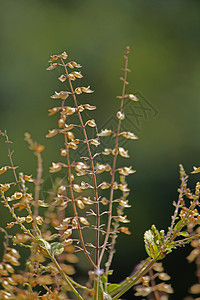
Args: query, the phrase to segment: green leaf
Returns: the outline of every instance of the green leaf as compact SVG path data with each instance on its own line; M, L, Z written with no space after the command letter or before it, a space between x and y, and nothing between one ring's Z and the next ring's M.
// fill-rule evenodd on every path
M179 233L179 236L188 237L189 237L189 233L184 231L183 231Z
M51 246L51 248L53 252L55 255L59 255L62 254L63 250L64 252L64 248L62 244L58 242L54 242L50 244Z
M114 291L120 287L120 285L118 284L109 284L107 288L107 292L110 293Z
M107 276L103 275L102 277L101 275L101 279L102 283L106 283L108 281Z

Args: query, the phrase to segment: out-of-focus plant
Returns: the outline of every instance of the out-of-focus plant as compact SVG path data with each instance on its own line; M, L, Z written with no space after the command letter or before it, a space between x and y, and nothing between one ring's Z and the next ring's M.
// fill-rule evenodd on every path
M1 202L9 211L13 220L7 224L7 228L0 231L4 234L4 251L0 265L0 299L118 299L127 291L135 285L136 296L142 296L151 299L167 299L167 295L173 292L172 287L163 281L171 279L164 271L160 262L166 255L178 247L190 243L198 243L199 232L190 231L186 228L193 228L199 224L200 218L198 211L200 182L196 184L194 194L187 187L187 176L181 164L180 173L181 183L178 200L172 204L176 207L167 233L162 230L158 230L155 225L145 232L144 237L145 246L148 258L138 265L134 273L119 283L112 283L109 276L113 274L112 264L117 238L120 233L131 235L127 225L130 221L124 211L131 206L128 201L129 191L126 177L136 172L129 163L123 164L123 160L129 160L128 151L121 146L125 139L134 140L138 138L135 134L129 131L123 131L121 124L125 118L124 103L130 101L135 102L139 101L134 94L125 92L127 85L129 48L127 46L124 57L125 65L123 69L122 86L122 93L117 98L119 102L119 108L116 114L117 125L115 129L106 128L99 131L95 120L87 117L86 111L93 111L97 107L93 105L80 103L81 94L89 94L93 93L90 87L78 86L74 84L83 77L80 70L81 65L74 61L69 61L66 51L59 55L52 55L47 70L60 69L61 73L58 79L62 82L65 88L51 96L56 105L49 109L49 115L59 114L58 125L49 131L46 137L51 138L61 134L63 138L63 146L60 150L61 161L53 162L48 172L53 173L63 172L68 175L61 185L56 181L48 199L41 199L43 170L42 157L44 146L33 141L30 134L25 133L25 139L36 157L37 161L37 168L36 177L22 173L18 173L12 157L11 143L6 132L0 132L8 147L9 164L0 168L1 179L7 171L13 172L14 182L1 182L0 186ZM87 282L83 285L73 279L75 269L72 264L78 262L77 251L86 257L90 271ZM20 266L20 254L18 250L18 245L28 248L29 254L24 272L18 271L15 267ZM17 224L21 231L12 236L8 234L8 230ZM108 137L114 141L114 147L109 146L102 148L102 144L107 144ZM80 148L84 154L80 155Z

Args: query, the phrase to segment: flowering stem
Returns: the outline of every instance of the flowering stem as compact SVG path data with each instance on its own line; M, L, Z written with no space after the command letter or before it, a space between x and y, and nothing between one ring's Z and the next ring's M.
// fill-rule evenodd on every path
M103 257L110 234L111 223L112 217L112 206L113 202L114 186L115 174L116 166L118 151L118 145L120 129L121 124L121 120L119 118L118 125L116 134L115 147L115 153L113 161L112 171L111 186L110 193L109 206L108 217L107 230L105 238L99 260L99 264L100 264ZM120 111L122 114L124 100L125 94L125 90L127 82L126 82L128 70L128 61L129 47L127 47L126 50L126 55L124 56L125 62L124 76L123 81L122 96L120 97L121 99Z
M94 185L94 189L96 205L96 229L97 227L96 234L96 252L95 265L93 262L92 264L95 268L98 267L99 263L98 264L99 258L99 234L100 218L100 214L98 198L97 184L95 172L93 159L90 147L89 142L86 131L80 111L78 110L78 106L75 93L70 79L69 76L67 68L63 60L61 59L63 65L65 69L66 74L68 78L68 80L73 97L75 105L77 109L77 111L79 118L86 143L87 148L89 156L89 158L92 170L92 174ZM88 256L87 251L86 249L85 253L88 258ZM89 260L90 260L91 263L91 257ZM81 233L80 231L79 234Z

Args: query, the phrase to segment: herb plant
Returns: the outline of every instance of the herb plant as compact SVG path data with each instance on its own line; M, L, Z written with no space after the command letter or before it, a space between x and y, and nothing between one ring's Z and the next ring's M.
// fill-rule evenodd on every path
M119 283L111 283L112 263L118 235L122 233L130 236L130 231L127 225L130 221L127 216L126 210L131 206L128 201L129 191L126 177L136 171L125 161L129 159L128 151L121 146L124 139L135 140L139 137L129 131L122 131L121 124L125 118L124 109L125 100L135 102L139 101L135 95L127 92L128 62L129 47L126 47L122 80L122 94L118 96L119 108L116 114L117 124L115 131L105 127L100 133L93 117L88 119L85 113L97 109L91 104L79 104L79 98L82 93L88 94L93 93L90 87L76 86L76 80L82 78L81 65L74 61L69 61L66 51L59 55L52 55L47 70L51 71L57 68L62 71L58 79L68 88L53 94L50 98L57 104L49 110L49 115L58 114L58 125L47 133L46 138L52 138L61 134L63 138L63 146L60 150L61 160L53 162L49 169L49 173L57 173L61 171L67 174L66 180L61 183L55 180L54 188L46 199L41 199L43 169L42 158L44 146L34 141L29 133L25 133L25 139L37 159L37 174L35 178L22 172L18 174L17 169L13 161L13 153L7 132L0 131L1 137L5 139L8 149L9 165L0 167L1 182L0 186L1 202L8 210L12 217L12 221L8 223L6 229L0 228L4 238L4 251L0 265L0 299L86 299L101 300L118 299L127 291L135 285L135 296L147 297L147 299L168 299L168 294L173 293L172 286L166 282L171 278L164 272L161 261L169 253L178 247L191 243L195 249L188 258L191 262L199 257L200 249L198 228L200 217L198 211L200 182L196 184L194 194L187 186L187 175L180 164L180 184L178 201L173 203L175 208L171 223L166 234L163 230L158 230L155 225L145 232L144 237L145 246L148 257L138 265L134 273ZM73 277L75 270L72 264L77 262L77 251L86 258L90 269L87 282L83 284L75 281ZM20 265L20 253L18 245L28 248L29 254L24 271L19 271L15 268ZM14 182L3 182L3 174L9 171L13 172ZM107 147L101 150L102 140L107 144L108 137L113 137L114 147ZM9 229L18 225L19 232L14 235L9 235ZM191 287L191 293L200 291L200 284ZM79 154L79 148L84 148L84 157ZM194 168L193 174L200 172L200 168Z

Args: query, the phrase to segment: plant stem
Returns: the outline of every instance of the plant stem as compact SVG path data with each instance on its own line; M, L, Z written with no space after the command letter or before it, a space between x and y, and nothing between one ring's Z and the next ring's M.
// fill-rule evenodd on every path
M111 184L110 194L109 205L108 217L107 230L106 234L102 248L99 260L99 264L100 264L103 257L110 234L111 223L112 217L112 210L114 190L114 186L115 174L116 166L118 151L118 144L120 129L121 124L121 120L119 118L118 125L116 134L115 147L115 153L113 161L112 171ZM122 96L120 97L121 99L120 111L122 114L124 100L125 94L125 90L127 82L126 82L128 70L128 61L129 47L127 47L126 50L126 54L124 57L125 61L124 76L123 81Z
M77 109L78 116L80 121L86 144L89 156L89 158L92 170L92 174L94 185L94 189L96 205L96 251L95 264L92 262L91 262L91 258L89 259L93 266L96 268L99 266L99 262L98 264L99 258L99 235L100 229L99 231L100 221L100 214L98 198L97 184L95 172L93 159L86 130L83 121L80 111L78 110L78 106L75 92L71 81L68 75L69 75L67 68L64 62L61 57L61 61L65 70L68 80L73 97L75 105ZM87 257L88 257L87 251L88 250L84 251Z
M75 288L72 283L68 276L66 275L58 263L56 259L52 254L50 257L52 261L53 261L56 266L56 267L60 273L63 278L72 290L75 295L76 295L78 299L83 300L85 300L82 297Z
M10 146L9 144L13 142L9 141L9 139L6 130L4 134L3 132L2 134L6 139L7 146L8 150L8 155L11 165L15 179L16 183L17 184L20 191L21 191L21 189L18 178L17 177L16 170L15 172L16 167L14 167L14 164L12 158L13 150L11 153Z
M140 278L144 275L145 275L147 271L151 269L153 265L156 261L156 259L152 259L149 257L145 262L141 269L135 273L135 274L130 277L129 277L121 284L119 288L121 290L111 299L116 300L120 298L118 297L120 297L126 292L134 285L135 285ZM124 288L121 287L125 286L124 287Z

